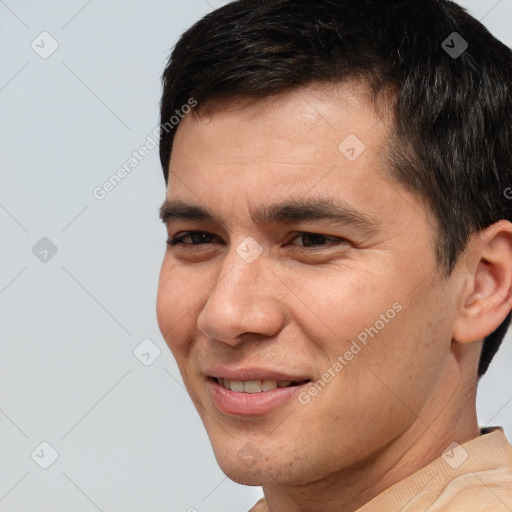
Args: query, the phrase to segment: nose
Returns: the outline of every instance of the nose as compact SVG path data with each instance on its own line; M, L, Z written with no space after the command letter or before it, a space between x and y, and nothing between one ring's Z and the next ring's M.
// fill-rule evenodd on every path
M211 291L205 306L198 317L197 324L199 331L212 339L235 346L245 339L247 334L259 335L263 337L275 336L283 327L286 320L283 304L279 302L278 297L283 295L283 291L279 292L280 281L268 267L263 254L249 264L236 251L235 246L225 258L217 281Z

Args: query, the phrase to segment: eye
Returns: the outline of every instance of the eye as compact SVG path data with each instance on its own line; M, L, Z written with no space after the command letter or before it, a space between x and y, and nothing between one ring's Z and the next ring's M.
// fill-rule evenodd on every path
M302 239L303 243L297 246L302 248L315 247L320 247L324 246L329 243L337 245L349 242L341 238L334 237L330 237L325 235L314 233L305 232L301 232L296 234L291 240Z
M302 244L285 244L300 250L311 249L318 249L328 245L345 245L350 243L343 238L331 237L321 234L305 232L301 232L296 234L290 241L290 242L297 239L302 239ZM186 232L170 238L167 241L168 245L172 246L183 245L193 245L193 246L211 243L215 240L216 236L206 232L196 231L189 232ZM188 239L191 241L186 241Z
M195 232L186 232L168 239L167 242L170 246L175 246L179 244L186 245L198 245L207 243L211 243L210 242L209 238L214 238L214 235L204 232L197 231ZM191 242L186 242L183 240L190 238Z

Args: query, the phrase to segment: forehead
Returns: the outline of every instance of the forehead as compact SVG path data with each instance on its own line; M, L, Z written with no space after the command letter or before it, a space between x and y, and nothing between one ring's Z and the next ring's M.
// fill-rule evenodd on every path
M372 104L366 87L352 83L333 86L309 86L251 102L225 102L199 110L200 116L187 115L177 129L169 169L168 199L203 205L228 218L243 210L247 216L263 204L278 203L284 200L322 197L340 201L373 217L384 216L398 219L416 200L393 180L388 159L387 136L390 124L389 117L381 118ZM415 210L423 210L420 205L414 204ZM423 219L427 221L427 214L422 211Z
M335 166L337 177L342 179L345 171L362 170L366 162L383 166L381 148L386 125L377 115L369 100L365 88L348 83L336 87L316 85L297 89L251 102L231 101L210 105L198 105L200 116L188 115L182 120L175 137L169 168L171 174L183 172L198 175L207 164L210 177L215 169L222 170L214 178L230 180L238 173L244 172L244 178L264 182L266 171L272 171L274 184L281 178L293 182L305 182L308 177L313 178ZM291 173L284 172L287 165Z
M348 82L337 84L312 84L260 99L250 99L238 98L219 101L211 100L203 104L199 103L196 110L197 115L187 115L178 128L175 143L180 146L180 139L194 131L193 137L201 137L200 141L204 143L211 142L225 151L235 148L238 155L242 161L247 151L254 157L258 150L267 157L273 154L279 155L285 149L293 150L287 155L290 161L301 163L306 162L306 156L313 156L307 152L316 149L322 161L328 156L334 160L339 156L338 144L349 134L358 135L360 139L370 139L367 143L374 143L382 130L372 130L379 122L385 127L390 119L381 117L386 115L386 110L378 112L371 100L367 86L362 83ZM327 156L322 150L330 149ZM204 148L198 144L196 150Z

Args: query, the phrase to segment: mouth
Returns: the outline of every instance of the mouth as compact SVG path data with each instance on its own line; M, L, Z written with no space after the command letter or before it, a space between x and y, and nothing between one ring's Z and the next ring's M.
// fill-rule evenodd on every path
M250 379L242 380L240 375L236 375L237 378L229 378L217 376L209 376L206 380L208 393L218 411L229 416L246 417L264 416L285 406L292 407L294 403L299 404L298 400L293 400L305 387L312 383L312 379L286 380L280 376L275 375L269 378L271 376L259 375L262 379L257 379L255 375L247 375Z
M233 392L253 394L269 392L279 388L288 388L302 385L312 380L308 379L300 381L266 379L262 380L232 380L219 377L208 377L222 387Z

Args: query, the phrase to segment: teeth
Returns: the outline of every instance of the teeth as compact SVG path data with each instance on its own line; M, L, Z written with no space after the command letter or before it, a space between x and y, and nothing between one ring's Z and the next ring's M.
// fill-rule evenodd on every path
M225 388L235 392L243 392L251 394L255 393L271 391L279 387L280 388L288 387L293 383L290 381L262 380L240 381L218 378L217 380L219 384Z
M245 381L244 384L244 392L249 393L258 393L262 391L262 384L261 380L254 380L252 381Z
M230 391L240 392L244 392L244 382L242 381L229 381L226 379L223 381L228 384L228 387L232 390Z
M274 380L263 380L261 386L261 390L264 391L270 391L277 388L278 384L278 382Z

